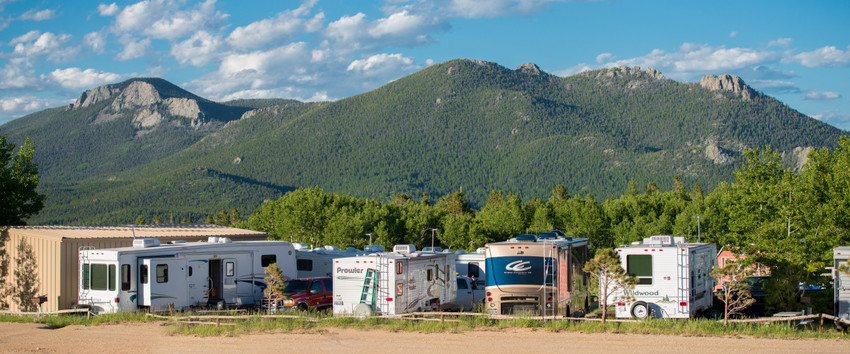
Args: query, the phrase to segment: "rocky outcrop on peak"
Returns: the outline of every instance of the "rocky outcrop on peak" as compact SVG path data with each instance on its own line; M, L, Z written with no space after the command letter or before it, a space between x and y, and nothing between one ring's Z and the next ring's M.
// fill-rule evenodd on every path
M77 109L87 107L97 103L111 98L121 90L113 87L113 85L107 85L88 90L81 94L81 96L72 104L71 109Z
M623 66L618 66L605 69L590 71L582 73L582 75L599 79L608 79L624 77L624 76L629 75L642 79L648 79L659 80L666 79L661 72L655 69L651 68L642 69L638 66L631 67Z
M753 101L757 96L755 91L751 88L740 78L734 75L725 74L723 75L706 75L701 78L700 83L701 87L714 91L729 91L740 97L746 101Z
M518 67L517 67L516 71L526 74L537 75L548 75L540 69L536 64L532 63L525 63Z

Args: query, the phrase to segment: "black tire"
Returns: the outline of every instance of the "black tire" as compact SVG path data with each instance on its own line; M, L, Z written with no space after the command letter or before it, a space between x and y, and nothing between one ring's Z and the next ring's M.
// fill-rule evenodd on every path
M305 303L301 303L297 305L297 309L301 311L308 311L309 309L308 305Z
M634 319L640 319L638 320L648 319L651 315L651 311L649 306L646 302L638 301L632 307L630 311L631 314Z

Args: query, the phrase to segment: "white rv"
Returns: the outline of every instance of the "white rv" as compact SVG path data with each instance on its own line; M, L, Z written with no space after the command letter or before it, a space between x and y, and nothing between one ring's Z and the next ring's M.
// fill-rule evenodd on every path
M636 318L641 319L650 317L663 318L689 318L701 311L709 310L714 302L712 290L716 281L710 274L715 266L716 258L716 248L715 244L699 243L686 243L684 237L662 236L653 236L616 249L622 265L627 272L636 276L638 280L637 285L626 293L632 298L628 301L621 301L616 304L616 318Z
M334 293L333 314L367 316L373 313L384 315L400 314L416 311L425 311L441 309L455 301L457 286L455 271L455 258L453 253L431 253L417 252L414 245L396 245L392 252L377 253L361 256L335 259L333 274Z
M461 251L456 252L456 266L458 275L468 277L474 280L477 286L483 289L486 285L486 277L485 248L483 247L477 249L475 253L464 253Z
M99 313L109 313L142 309L157 311L203 306L227 307L259 305L263 297L265 270L266 266L276 262L285 277L296 277L294 249L289 242L271 241L251 241L233 242L227 237L210 237L207 242L177 242L162 245L157 239L135 239L132 247L105 249L81 248L79 253L80 277L78 306L86 306Z
M833 251L834 260L833 269L834 291L834 310L835 316L845 321L850 321L850 274L841 271L837 268L847 264L850 257L850 246L835 247Z
M383 247L378 245L367 245L362 251L349 246L346 250L341 250L333 246L325 246L321 248L310 249L306 244L300 243L293 244L295 249L297 276L299 278L330 277L333 275L333 259L338 258L360 256L377 252L383 252Z

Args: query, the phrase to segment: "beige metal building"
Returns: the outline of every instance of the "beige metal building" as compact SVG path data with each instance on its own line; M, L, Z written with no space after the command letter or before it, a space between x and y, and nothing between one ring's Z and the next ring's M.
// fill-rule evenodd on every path
M256 240L267 240L267 233L209 224L174 224L170 225L81 226L29 226L0 228L3 238L7 240L6 249L10 256L8 284L14 284L14 271L18 245L25 241L32 249L37 265L38 295L47 295L47 301L42 307L43 312L70 308L77 300L78 295L79 251L80 246L92 246L97 249L132 246L133 238L157 238L163 243L171 241L205 241L210 237L228 237L235 241ZM11 310L17 310L17 305L11 304Z

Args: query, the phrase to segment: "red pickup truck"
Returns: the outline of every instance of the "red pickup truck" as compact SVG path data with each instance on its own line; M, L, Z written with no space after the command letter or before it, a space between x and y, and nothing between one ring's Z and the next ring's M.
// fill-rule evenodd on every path
M299 278L290 280L286 282L284 291L289 298L282 301L282 309L288 309L296 308L300 310L306 310L316 308L327 308L332 306L333 293L332 278L328 277L322 277L318 278Z

